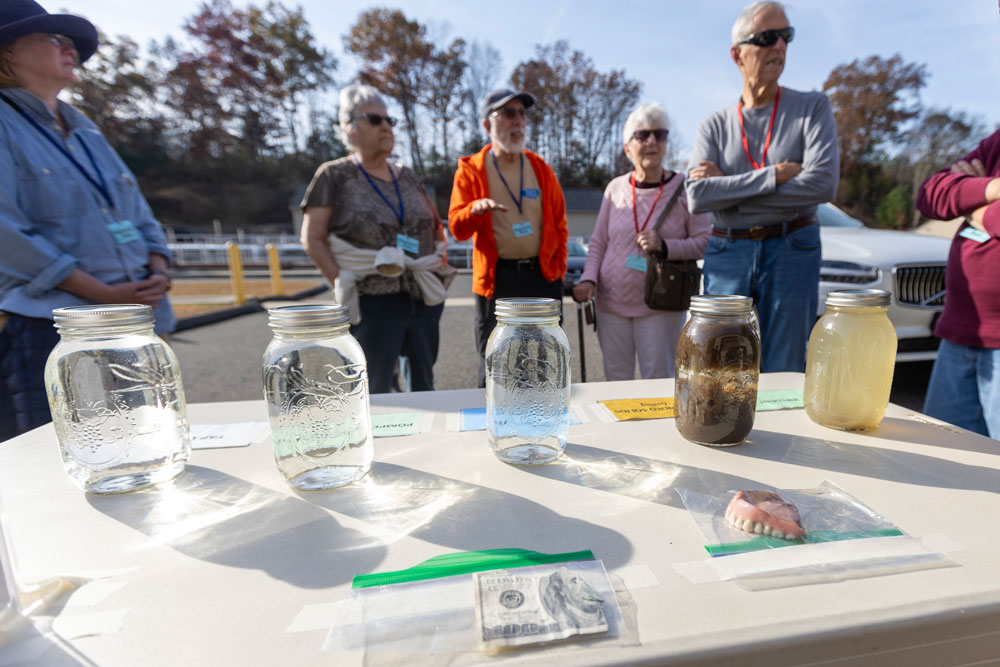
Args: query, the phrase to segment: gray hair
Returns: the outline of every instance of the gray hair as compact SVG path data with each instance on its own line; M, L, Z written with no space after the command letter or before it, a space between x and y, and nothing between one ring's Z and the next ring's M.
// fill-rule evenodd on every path
M348 131L355 115L357 107L369 104L376 104L386 107L385 101L377 89L369 85L361 84L353 84L341 89L339 97L339 109L338 116L341 141L350 148L354 148L348 135Z
M736 20L731 31L731 43L735 46L741 40L749 35L753 20L758 13L770 8L777 8L787 15L786 6L780 2L772 0L760 0L744 8L742 12Z
M665 107L656 102L641 105L631 112L627 118L623 130L623 138L625 143L628 143L636 129L641 125L645 125L651 129L669 129L669 120Z

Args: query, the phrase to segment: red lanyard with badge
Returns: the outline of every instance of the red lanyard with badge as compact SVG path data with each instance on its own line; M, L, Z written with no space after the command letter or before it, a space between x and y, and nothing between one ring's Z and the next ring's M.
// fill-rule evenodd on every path
M760 163L756 162L750 153L747 137L745 131L742 110L743 102L741 97L738 106L738 115L742 141L743 146L747 157L755 170L765 167L766 157L771 141L773 128L780 100L780 94L781 90L779 86L777 92L766 136L762 155Z

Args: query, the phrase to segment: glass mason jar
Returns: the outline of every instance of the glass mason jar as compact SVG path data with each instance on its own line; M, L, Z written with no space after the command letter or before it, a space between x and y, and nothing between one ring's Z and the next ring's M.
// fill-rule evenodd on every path
M153 332L153 314L150 306L121 304L67 307L53 310L53 317L61 338L47 360L44 376L52 416L64 466L72 480L86 492L113 493L133 490L171 479L182 471L190 454L190 435L178 361L169 346Z
M365 356L359 343L349 332L349 309L342 305L296 305L269 309L269 323L274 337L263 354L263 384L269 413L276 466L290 486L302 490L320 490L341 486L361 478L369 471L373 458L368 382Z
M567 336L559 325L560 301L547 298L503 298L497 300L495 308L497 324L486 345L486 408L488 441L495 455L502 461L517 464L542 464L558 458L565 449L569 423L570 379L570 350Z
M729 295L692 297L690 308L691 317L682 330L677 349L675 389L676 426L682 437L695 443L714 446L732 446L743 442L752 429L755 417L760 363L760 339L752 321L752 300L748 297Z
M826 312L813 328L808 347L804 396L806 412L813 421L821 425L842 430L865 430L875 428L881 421L888 405L897 348L897 334L887 315L890 293L875 289L829 291L826 300Z

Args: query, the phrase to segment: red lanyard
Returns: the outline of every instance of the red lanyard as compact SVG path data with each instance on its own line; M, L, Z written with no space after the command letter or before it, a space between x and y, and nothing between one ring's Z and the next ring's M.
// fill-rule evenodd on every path
M661 170L661 182L655 198L641 229L639 228L636 201L636 194L635 175L633 171L630 179L632 196L633 214L636 234L645 230L651 217L657 203L661 195L666 181L663 180L663 173Z
M744 128L742 109L742 98L738 105L738 114L742 140L746 155L755 170L765 167L766 156L771 142L773 128L780 99L780 86L777 93L768 128L761 160L759 164L754 160L750 153L747 137Z

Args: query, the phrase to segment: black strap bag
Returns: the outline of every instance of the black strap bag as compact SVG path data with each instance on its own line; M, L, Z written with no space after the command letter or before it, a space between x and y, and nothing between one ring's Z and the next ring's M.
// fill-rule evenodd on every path
M700 294L701 270L694 260L670 261L662 252L654 251L647 255L644 296L646 305L653 310L681 311L689 309L691 297ZM654 231L658 230L678 198L684 186L682 182L675 190L653 228Z

